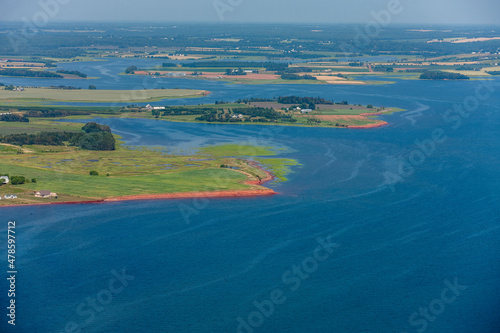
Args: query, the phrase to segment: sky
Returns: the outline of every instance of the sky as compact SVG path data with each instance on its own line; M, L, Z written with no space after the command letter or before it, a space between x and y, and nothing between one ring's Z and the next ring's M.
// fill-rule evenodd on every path
M163 22L180 23L184 22L271 23L319 23L323 24L348 23L368 23L374 20L374 13L384 13L389 15L378 16L391 24L491 24L500 25L500 1L496 0L139 0L17 0L13 1L1 0L0 11L0 21L21 21L25 20L42 22L73 21L100 21Z

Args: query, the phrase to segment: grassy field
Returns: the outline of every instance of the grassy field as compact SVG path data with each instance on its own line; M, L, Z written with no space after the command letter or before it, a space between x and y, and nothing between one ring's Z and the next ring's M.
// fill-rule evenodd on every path
M47 104L47 102L80 102L95 103L99 102L120 103L138 103L153 102L171 98L190 98L203 96L206 92L200 90L178 89L162 89L140 90L86 90L88 89L76 90L50 89L46 88L27 88L23 91L14 91L0 90L0 104L7 105L14 105L18 106L28 104Z
M0 122L0 135L4 135L25 133L32 134L44 131L56 132L67 131L80 131L82 126L82 125L77 123L61 122L31 118L30 123L14 122Z
M269 148L240 145L224 145L201 148L197 154L188 156L169 155L160 151L143 147L131 149L121 146L115 151L88 151L66 146L26 146L22 147L27 153L19 154L21 147L4 146L0 145L0 174L18 175L37 180L23 185L0 185L0 195L11 194L18 194L19 200L0 200L0 205L41 202L32 195L35 190L49 190L59 195L58 201L90 200L116 196L205 191L241 190L261 188L260 186L245 184L246 180L257 180L265 177L265 172L244 159L250 156L261 156L261 163L282 181L286 180L287 166L297 164L294 160L278 158L267 159L262 157L276 155L280 151L273 151ZM89 176L91 170L98 171L98 176Z

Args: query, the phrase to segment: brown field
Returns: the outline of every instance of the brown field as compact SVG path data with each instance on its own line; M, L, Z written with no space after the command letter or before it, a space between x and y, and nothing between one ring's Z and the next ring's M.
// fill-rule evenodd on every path
M168 56L170 60L197 60L205 58L207 56L201 55L175 55L173 56ZM160 55L162 54L154 56L152 57L163 57L166 55Z
M45 64L41 63L37 63L19 62L0 62L0 68L18 68L22 69L39 68L44 68L45 66Z
M330 84L339 84L358 85L364 85L367 83L360 81L348 80L344 78L341 78L337 76L317 75L316 74L316 78L319 80L324 81ZM353 74L351 73L343 73L346 74Z
M206 73L202 75L201 76L201 77L208 78L214 78L233 79L237 78L239 79L243 79L262 80L273 80L280 79L280 75L272 74L250 73L246 75L238 76L224 75L224 73L220 72L221 73L213 72L211 73Z
M454 43L463 43L474 42L478 42L494 40L499 40L500 38L500 37L496 37L488 38L483 37L479 38L471 38L463 39L451 42Z
M353 123L358 123L362 122L365 123L369 122L368 124L358 125L360 126L353 125L349 125L349 128L369 128L383 126L388 124L387 122L380 120L370 119L364 116L360 115L317 115L313 116L305 116L310 117L318 119L324 121L330 121L334 123L346 124Z

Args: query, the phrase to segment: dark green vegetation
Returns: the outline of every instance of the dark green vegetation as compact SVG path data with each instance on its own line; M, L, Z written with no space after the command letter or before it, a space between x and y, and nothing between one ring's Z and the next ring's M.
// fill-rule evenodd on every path
M3 114L5 115L0 115L0 121L9 122L29 122L29 118L24 115L14 114Z
M467 76L462 74L439 71L427 71L420 75L420 79L431 80L466 80L471 79Z
M312 106L310 105L321 104L331 105L335 104L333 101L327 100L323 98L317 97L310 97L288 96L281 96L274 99L270 101L272 101L276 100L278 103L283 104L290 104L307 105ZM341 104L345 105L348 103L346 102L341 102L343 103L338 103ZM310 108L314 109L314 106Z
M42 71L38 71L23 69L12 69L9 68L5 69L1 69L0 72L0 76L13 76L39 78L63 78L63 76L59 74L52 72Z
M281 77L281 79L286 80L317 80L317 78L313 76L309 75L305 75L289 74L282 74Z
M83 78L87 78L87 74L77 71L61 70L57 70L56 73L64 74L73 75Z
M11 134L0 136L0 142L17 146L32 145L55 146L65 146L63 145L77 146L83 149L90 150L99 150L103 151L110 150L115 150L115 140L108 126L96 124L97 123L88 123L82 128L83 132L70 132L66 131L62 132L43 132L32 134L23 133L17 134Z
M487 71L486 73L490 74L491 75L500 75L500 71Z
M130 66L126 68L125 73L128 74L134 74L134 70L135 72L138 68L135 66Z
M280 113L271 108L253 107L244 107L246 108L229 109L225 110L225 109L212 110L201 116L195 119L199 121L214 122L255 122L259 123L276 122L283 122L294 123L298 121L291 116L291 115Z
M266 62L244 61L204 61L200 62L183 63L181 67L192 68L204 68L208 67L221 68L243 68L241 67L250 68L264 68L268 71L282 71L287 69L289 65L288 63Z

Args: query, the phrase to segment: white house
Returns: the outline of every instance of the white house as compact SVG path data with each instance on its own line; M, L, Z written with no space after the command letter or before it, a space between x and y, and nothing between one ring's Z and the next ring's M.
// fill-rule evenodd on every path
M151 111L153 108L149 103L146 107L147 110Z
M0 176L0 180L1 179L5 180L2 182L6 184L10 183L10 180L8 176Z
M303 109L302 108L301 113L309 113L313 111L312 109Z
M7 194L3 197L8 200L15 199L19 198L16 196L18 195L13 194L9 195Z
M153 107L154 110L164 110L167 108L163 106L161 107Z
M57 197L57 194L50 191L43 190L35 192L35 197L44 198L48 198Z

